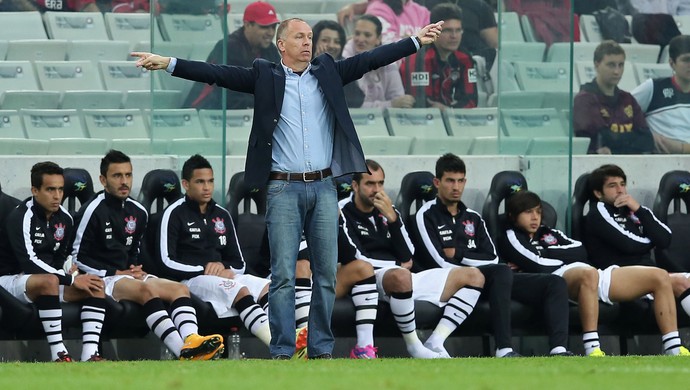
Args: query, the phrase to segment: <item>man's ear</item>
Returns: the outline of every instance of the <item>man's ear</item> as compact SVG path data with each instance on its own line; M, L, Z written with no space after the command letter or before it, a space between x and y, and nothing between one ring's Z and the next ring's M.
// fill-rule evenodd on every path
M593 190L593 193L596 198L600 200L603 198L603 194L602 192L597 190Z

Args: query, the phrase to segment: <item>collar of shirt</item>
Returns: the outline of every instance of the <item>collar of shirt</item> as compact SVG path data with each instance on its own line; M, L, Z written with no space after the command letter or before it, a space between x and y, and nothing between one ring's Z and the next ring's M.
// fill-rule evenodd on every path
M272 163L272 171L289 172L307 172L324 169L330 167L333 152L334 114L317 79L311 71L311 63L300 76L280 61L285 73L285 90L280 118L273 134Z

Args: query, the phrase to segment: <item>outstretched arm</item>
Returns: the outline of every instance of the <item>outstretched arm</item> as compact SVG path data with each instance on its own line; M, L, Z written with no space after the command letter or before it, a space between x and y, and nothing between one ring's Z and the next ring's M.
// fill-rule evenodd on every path
M131 56L140 58L136 62L136 67L142 67L149 70L165 70L170 63L172 57L164 57L156 54L145 52L133 52L129 54Z

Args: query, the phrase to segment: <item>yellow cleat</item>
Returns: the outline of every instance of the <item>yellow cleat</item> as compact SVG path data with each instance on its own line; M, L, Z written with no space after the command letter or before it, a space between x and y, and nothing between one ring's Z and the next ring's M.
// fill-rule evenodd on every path
M605 352L600 349L601 348L595 348L592 352L587 355L587 356L592 357L602 357L606 356Z
M180 360L206 360L217 359L224 350L223 339L221 335L215 334L216 335L203 336L196 334L191 334L185 338L183 346L180 353Z
M293 354L292 359L307 359L307 346L308 328L304 327L296 330L295 353Z
M679 352L677 356L690 356L690 352L686 347L682 346L679 348Z

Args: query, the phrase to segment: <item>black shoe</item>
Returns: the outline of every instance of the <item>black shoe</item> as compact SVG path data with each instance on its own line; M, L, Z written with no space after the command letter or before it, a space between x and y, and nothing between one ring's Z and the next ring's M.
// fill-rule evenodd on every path
M290 356L281 354L282 355L277 355L272 357L273 360L291 360L291 358Z
M332 355L329 353L325 353L312 357L307 358L310 360L315 359L324 359L329 360L333 359Z
M512 352L509 352L503 356L501 357L506 358L514 358L521 357L523 356L514 351L510 351Z
M564 351L566 352L554 353L556 354L551 354L551 356L556 356L571 357L576 356L573 352L569 351Z

